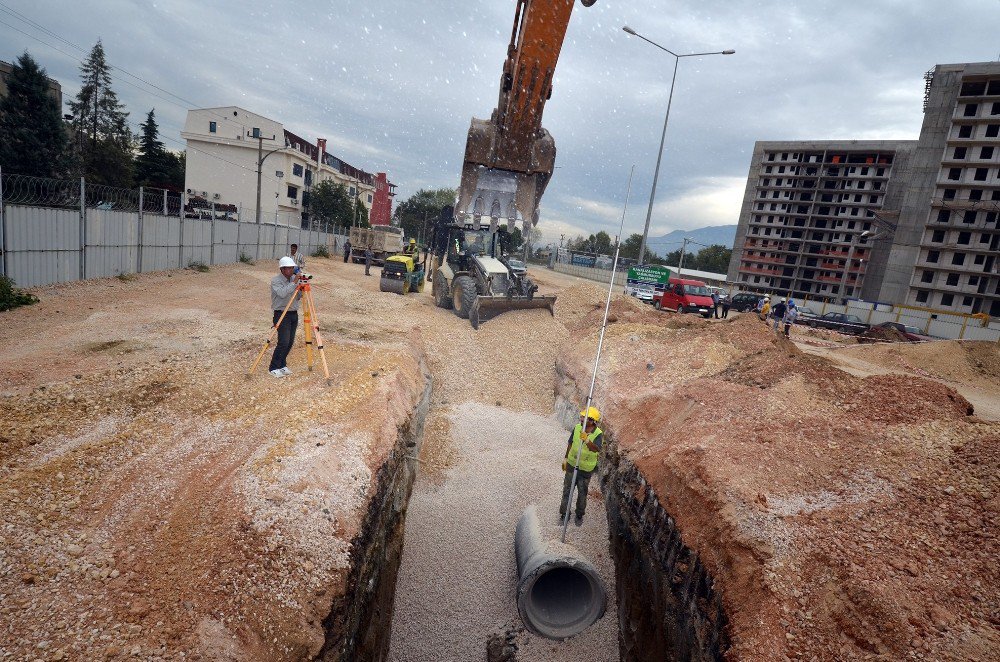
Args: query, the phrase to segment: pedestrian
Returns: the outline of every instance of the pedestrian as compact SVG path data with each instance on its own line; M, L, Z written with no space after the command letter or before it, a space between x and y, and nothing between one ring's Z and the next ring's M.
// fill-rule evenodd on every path
M576 425L567 442L567 448L562 464L564 475L563 493L560 508L560 522L562 522L568 510L571 489L574 483L573 478L575 471L576 475L575 483L577 494L575 516L575 525L581 526L585 513L589 482L597 466L603 441L603 432L597 425L602 414L594 407L590 407L585 411L580 411L580 417L586 421ZM579 455L579 465L576 464Z
M779 325L783 319L787 308L786 298L782 297L779 303L774 306L771 311L771 315L773 322L773 329L776 333L779 329Z
M730 295L726 294L721 297L720 301L722 308L722 317L723 319L727 318L731 305Z
M277 340L268 371L274 376L280 378L292 373L285 363L293 344L298 321L299 298L297 296L298 276L294 273L296 266L293 258L286 256L279 259L279 274L272 278L270 287L271 291L272 326L278 325L279 318L281 322L277 329ZM287 312L280 319L287 306Z
M370 246L365 248L364 256L365 260L365 275L368 276L370 275L370 267L372 263L373 257L373 253Z
M298 245L294 243L290 245L290 256L294 261L296 267L294 273L298 274L304 270L305 264L304 256L298 252Z
M771 305L769 296L765 296L763 299L759 309L759 316L761 320L767 322L770 312Z
M350 258L352 249L352 245L349 239L347 239L344 244L343 253L343 260L346 264Z
M715 319L719 318L719 311L720 299L719 295L717 291L713 289L711 292L711 296L713 303L713 315Z
M798 310L793 301L789 301L786 308L783 318L784 326L784 334L786 338L790 338L790 327L796 322L798 315Z

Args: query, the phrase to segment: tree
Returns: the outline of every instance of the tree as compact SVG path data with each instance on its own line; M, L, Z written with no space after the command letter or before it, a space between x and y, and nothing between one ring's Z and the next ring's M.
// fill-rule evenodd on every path
M695 257L695 262L698 270L716 273L727 273L732 253L731 249L724 246L716 244L702 249Z
M642 241L642 234L635 233L626 238L622 244L620 257L637 260ZM645 258L639 263L646 264L654 264L661 260L646 247Z
M406 237L420 238L424 244L428 242L434 222L439 216L442 209L446 206L453 205L456 197L456 189L443 188L432 190L421 189L397 206L393 214L394 224L402 228Z
M313 187L310 196L309 209L314 218L322 224L338 227L348 227L352 225L354 218L354 209L352 201L347 189L343 184L337 184L327 179Z
M61 172L66 142L66 138L57 102L49 94L49 81L44 71L26 51L18 58L7 81L8 95L0 101L0 164L4 171L39 177L57 177Z
M125 187L132 187L133 167L132 157L133 147L133 138L127 122L128 114L111 88L110 67L106 61L103 44L99 40L80 69L82 85L80 92L70 106L73 115L72 126L74 134L77 166L81 174L94 183Z
M150 186L160 188L181 188L183 184L183 171L180 166L180 158L166 150L158 135L158 126L155 119L155 109L151 109L147 115L146 121L140 125L140 135L138 136L139 150L135 163L135 184L141 186ZM178 173L181 177L178 183Z
M354 223L357 227L366 228L370 228L371 226L369 219L369 211L365 205L361 203L359 195L356 195L354 202L354 213L353 217Z

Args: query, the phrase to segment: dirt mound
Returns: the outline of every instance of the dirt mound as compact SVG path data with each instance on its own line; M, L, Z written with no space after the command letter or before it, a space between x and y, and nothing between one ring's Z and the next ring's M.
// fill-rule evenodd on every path
M868 346L851 349L852 354L866 361L892 369L902 369L912 373L957 382L980 382L995 386L1000 380L1000 344L983 341L968 341L954 340L934 342Z
M609 335L597 397L619 450L642 472L680 528L686 545L698 553L721 591L731 629L732 659L848 659L867 656L986 659L1000 642L996 618L1000 572L990 558L1000 520L1000 476L992 468L1000 459L1000 425L970 420L971 405L947 385L914 374L856 377L834 367L827 359L805 354L750 315L736 320L672 329L642 323ZM994 352L977 344L970 350L956 343L932 343L927 346L879 345L837 351L890 352L923 352L945 344L952 364L969 365L969 355L983 373L991 369ZM578 400L591 366L564 353L560 361L560 394Z
M869 329L858 336L858 343L889 342L895 343L900 342L910 342L901 332L894 328L890 327L880 327L876 326Z

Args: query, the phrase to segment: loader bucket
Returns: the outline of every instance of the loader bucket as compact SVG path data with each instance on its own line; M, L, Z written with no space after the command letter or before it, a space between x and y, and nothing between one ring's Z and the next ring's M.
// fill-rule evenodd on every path
M555 296L536 296L531 298L523 297L514 297L510 298L504 297L478 296L470 309L469 319L473 328L478 330L480 324L496 316L509 311L545 308L554 316L554 305L556 300Z

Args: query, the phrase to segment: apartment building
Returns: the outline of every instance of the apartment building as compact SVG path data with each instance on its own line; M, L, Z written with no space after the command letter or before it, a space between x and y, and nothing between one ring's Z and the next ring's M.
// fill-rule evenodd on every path
M388 224L391 216L391 203L395 185L388 181L386 173L369 173L326 151L326 140L318 139L315 144L288 130L279 122L235 106L189 110L182 135L187 145L185 187L189 195L202 197L210 202L235 205L251 215L256 210L258 155L262 156L260 218L295 226L308 224L308 198L311 187L326 180L345 185L351 198L367 208L372 223Z
M913 161L913 172L903 202L895 235L877 299L961 313L983 313L1000 318L1000 111L1000 62L937 65L927 76L924 119Z
M836 300L859 296L875 244L887 237L879 231L888 210L897 210L904 190L895 182L907 180L910 157L916 141L793 141L789 142L756 142L727 278L748 290L779 292L801 298Z

